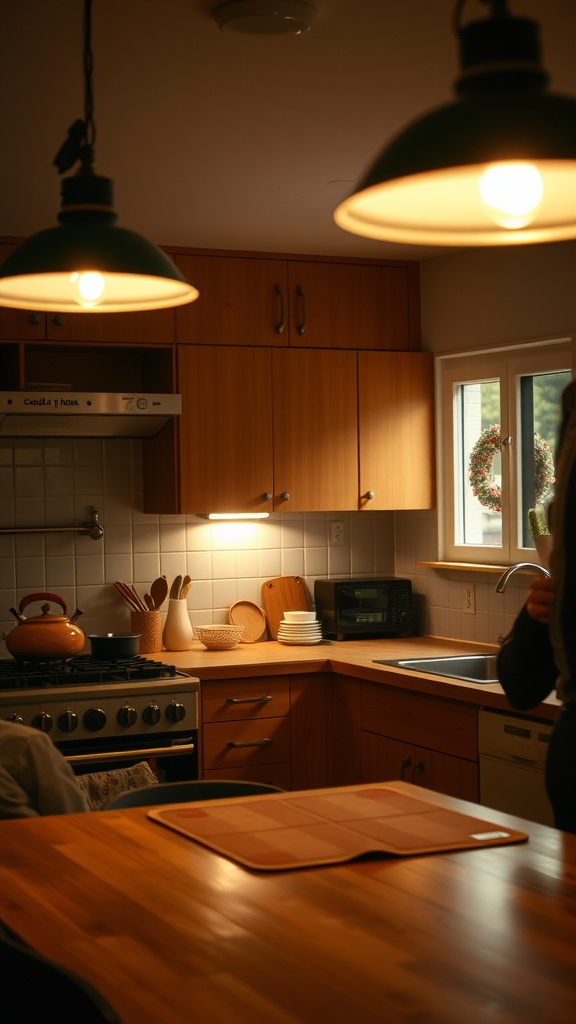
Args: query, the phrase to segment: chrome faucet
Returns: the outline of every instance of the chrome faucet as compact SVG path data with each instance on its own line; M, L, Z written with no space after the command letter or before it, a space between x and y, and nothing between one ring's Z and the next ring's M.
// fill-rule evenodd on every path
M550 578L551 575L548 569L539 564L528 562L521 562L513 565L506 569L499 579L496 585L496 593L503 593L506 589L510 577L517 571L525 569L531 569L541 573L546 577Z

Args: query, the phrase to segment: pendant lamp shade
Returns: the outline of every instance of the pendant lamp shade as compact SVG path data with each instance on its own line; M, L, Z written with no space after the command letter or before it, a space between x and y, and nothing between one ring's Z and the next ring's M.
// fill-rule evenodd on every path
M198 297L198 290L189 284L172 261L160 248L134 232L116 226L112 180L93 173L93 142L95 134L92 95L91 0L84 0L85 119L74 123L54 162L62 174L79 160L80 168L74 176L62 178L60 225L34 234L16 248L0 266L0 305L38 311L79 312L93 313L143 311L175 306L190 302Z
M559 241L576 238L576 99L546 92L547 76L540 63L539 29L534 21L510 16L502 3L492 2L492 17L460 29L461 74L456 84L457 100L418 118L385 147L354 193L334 211L337 225L357 235L400 243L451 246L494 246Z
M65 312L124 312L172 307L190 302L198 297L198 291L186 281L170 258L157 247L135 232L116 226L116 216L112 208L112 182L106 178L80 175L62 180L63 205L59 218L61 225L34 234L16 248L0 267L0 305L25 309Z

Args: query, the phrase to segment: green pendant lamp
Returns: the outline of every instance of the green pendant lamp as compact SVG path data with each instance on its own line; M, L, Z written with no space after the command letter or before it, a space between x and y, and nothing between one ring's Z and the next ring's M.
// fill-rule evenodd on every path
M488 18L460 27L459 22L465 0L458 0L453 18L460 41L461 72L455 87L456 101L428 113L411 124L386 146L353 194L338 206L333 218L340 227L355 234L396 243L447 246L494 246L562 241L576 238L576 99L546 92L548 77L541 64L539 28L533 20L510 15L506 0L483 0L491 7Z
M61 175L78 162L80 166L76 175L62 179L60 225L35 234L19 245L0 267L0 305L37 311L86 312L94 313L143 311L181 305L195 300L199 293L181 274L172 261L162 250L135 232L116 226L117 215L114 209L112 180L93 173L95 127L93 117L91 29L91 0L84 0L84 41L85 119L74 123L54 162Z

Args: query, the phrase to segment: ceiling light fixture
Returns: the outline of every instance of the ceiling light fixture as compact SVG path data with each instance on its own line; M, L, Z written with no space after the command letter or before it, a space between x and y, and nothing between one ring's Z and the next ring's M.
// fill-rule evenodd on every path
M260 35L285 34L299 35L308 31L316 15L315 8L302 0L230 0L214 9L213 14L221 30Z
M84 0L84 52L85 118L73 124L54 161L61 175L79 161L80 166L76 175L62 179L60 225L34 234L15 249L0 267L0 305L17 308L49 311L102 313L157 309L185 304L198 298L198 291L186 281L170 258L158 247L134 232L116 226L117 217L113 205L113 182L108 178L97 176L93 170L95 130L92 93L91 0Z
M559 241L576 238L576 99L547 93L548 76L541 64L539 27L533 20L510 15L506 0L483 0L490 5L489 18L460 27L459 20L465 0L457 0L453 23L460 40L461 73L454 88L458 99L417 119L387 145L352 195L340 204L333 215L337 225L354 234L400 243L451 246L492 246Z

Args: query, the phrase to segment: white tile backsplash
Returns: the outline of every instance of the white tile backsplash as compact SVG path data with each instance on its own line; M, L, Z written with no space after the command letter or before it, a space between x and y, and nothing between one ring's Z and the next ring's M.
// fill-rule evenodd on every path
M27 594L44 591L60 594L71 612L78 606L84 611L80 624L86 633L130 628L129 608L113 586L115 579L134 583L143 594L157 575L165 574L169 581L188 572L194 580L187 601L193 625L226 620L227 607L240 598L261 603L261 585L266 579L283 575L303 575L312 596L316 576L346 577L396 574L412 579L419 617L418 632L480 642L496 642L498 635L507 633L525 596L527 577L513 577L504 596L495 593L496 577L490 574L438 571L417 563L437 558L435 511L298 513L277 514L264 521L235 523L209 522L197 516L155 516L142 513L141 444L132 440L78 440L16 441L0 440L0 528L70 527L91 519L91 505L97 505L105 536L99 541L69 532L0 534L0 634L15 625L9 611ZM462 613L462 590L467 581L476 585L476 615ZM336 519L344 523L345 545L329 546L330 522Z

